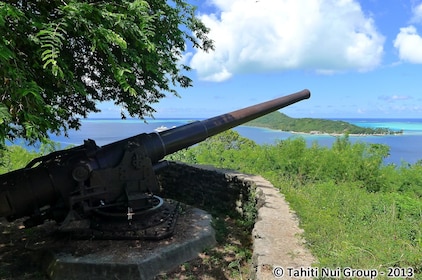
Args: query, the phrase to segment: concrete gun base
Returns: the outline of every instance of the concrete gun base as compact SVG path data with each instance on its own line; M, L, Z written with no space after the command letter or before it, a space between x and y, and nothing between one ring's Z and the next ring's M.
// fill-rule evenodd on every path
M129 243L125 241L112 240L106 241L108 244L102 248L97 248L92 252L84 252L83 256L76 252L69 252L65 247L58 250L50 250L43 258L44 266L47 274L50 279L60 279L67 280L80 279L89 280L112 279L134 279L145 280L152 279L157 275L163 272L173 269L181 264L197 257L199 253L215 245L215 234L211 224L211 215L204 211L196 208L189 208L180 216L176 225L174 237L160 241L142 242ZM99 241L98 246L103 245L103 241ZM91 243L96 241L85 241Z

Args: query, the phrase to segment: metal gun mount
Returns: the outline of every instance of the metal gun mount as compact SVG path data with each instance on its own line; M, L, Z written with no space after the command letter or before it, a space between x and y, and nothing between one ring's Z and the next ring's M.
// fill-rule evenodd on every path
M46 220L55 220L59 225L59 231L71 233L81 238L122 239L161 239L172 235L176 219L178 206L176 202L164 199L156 195L160 189L154 172L166 165L162 160L165 156L205 140L209 137L274 111L310 97L308 89L299 92L202 121L197 121L178 127L157 133L141 134L100 147L92 140L86 140L83 145L65 150L57 151L33 160L24 168L0 175L0 217L5 217L10 221L24 217L28 217L24 223L27 228L42 223Z

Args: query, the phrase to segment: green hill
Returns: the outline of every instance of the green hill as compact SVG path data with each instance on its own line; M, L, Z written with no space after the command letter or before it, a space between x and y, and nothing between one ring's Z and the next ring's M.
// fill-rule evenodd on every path
M244 124L250 126L264 127L272 129L302 133L324 134L346 134L373 135L399 134L403 131L396 131L386 128L366 128L357 126L344 121L336 121L324 119L306 118L292 118L277 111Z

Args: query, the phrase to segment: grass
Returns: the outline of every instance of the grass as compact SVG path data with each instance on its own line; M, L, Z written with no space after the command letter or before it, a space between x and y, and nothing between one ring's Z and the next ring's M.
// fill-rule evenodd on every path
M284 181L276 184L281 188L287 199L300 217L301 225L305 232L305 237L314 255L318 257L318 266L323 267L349 267L367 269L375 268L386 272L388 267L413 267L417 276L421 278L422 268L421 258L422 254L422 205L420 200L409 201L408 196L395 193L369 193L359 186L349 183L327 183L311 184L295 187L291 183ZM403 200L407 200L409 204L403 204ZM409 205L407 209L402 205Z

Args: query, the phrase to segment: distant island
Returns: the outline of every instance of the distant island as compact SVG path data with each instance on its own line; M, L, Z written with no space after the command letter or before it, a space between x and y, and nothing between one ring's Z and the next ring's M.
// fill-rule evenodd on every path
M344 121L337 121L324 119L308 118L292 118L280 112L277 111L243 124L249 126L262 127L296 133L319 134L341 135L345 134L354 135L389 135L402 134L403 130L396 131L386 128L367 128L354 125Z

